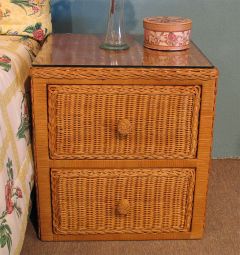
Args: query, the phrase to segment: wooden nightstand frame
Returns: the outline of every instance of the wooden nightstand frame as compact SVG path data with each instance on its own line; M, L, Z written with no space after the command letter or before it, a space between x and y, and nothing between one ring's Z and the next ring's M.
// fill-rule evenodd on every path
M107 67L103 68L89 67L42 67L34 66L31 71L32 81L32 103L35 170L35 179L37 194L39 229L39 237L43 240L137 240L164 239L198 239L202 237L204 228L208 179L211 157L216 94L218 72L216 68L155 68ZM201 101L197 155L196 159L150 160L51 160L49 156L48 133L47 86L54 84L62 85L71 84L94 84L109 85L113 84L160 85L198 85L202 87ZM145 167L149 168L162 167L190 167L196 169L196 182L194 196L193 214L191 232L150 234L106 234L102 235L98 234L94 235L59 235L53 233L52 222L50 174L50 169L63 167L68 168L89 169L97 167L100 168L130 168Z

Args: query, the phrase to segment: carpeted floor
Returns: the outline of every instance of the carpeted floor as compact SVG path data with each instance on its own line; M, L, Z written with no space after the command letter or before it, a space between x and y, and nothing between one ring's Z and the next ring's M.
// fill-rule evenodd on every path
M113 255L159 255L163 254L170 255L186 255L190 254L203 255L240 255L240 160L225 160L214 160L210 176L208 196L205 234L203 240L171 241L107 241L51 242L42 242L37 239L36 233L31 223L29 223L24 244L21 255L72 255Z

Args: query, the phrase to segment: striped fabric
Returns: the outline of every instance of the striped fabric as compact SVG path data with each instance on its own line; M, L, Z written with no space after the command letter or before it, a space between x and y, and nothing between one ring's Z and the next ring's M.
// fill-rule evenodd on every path
M29 69L32 61L39 49L39 44L32 39L18 36L2 36L0 38L0 230L0 255L15 254L20 254L26 227L30 201L30 194L33 182L33 165L30 136L29 131L28 96L29 83L26 82L29 73Z

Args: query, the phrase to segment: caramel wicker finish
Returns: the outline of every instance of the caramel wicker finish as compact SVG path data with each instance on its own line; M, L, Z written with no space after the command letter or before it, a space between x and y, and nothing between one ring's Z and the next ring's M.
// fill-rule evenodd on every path
M155 51L144 48L140 37L132 37L131 46L127 51L106 51L99 48L102 38L95 35L55 34L49 36L34 62L31 70L32 80L32 108L35 174L39 230L39 239L49 241L82 240L142 240L165 239L202 239L205 221L206 200L215 108L218 71L192 42L189 49L183 52L165 52Z
M182 169L175 168L169 169L161 169L86 169L82 170L72 169L67 170L61 169L55 169L51 170L53 223L54 233L59 234L95 234L118 233L150 233L173 232L183 232L190 231L192 215L193 193L195 181L195 170L186 168Z
M148 80L157 80L161 79L166 81L171 79L176 80L203 80L201 81L215 80L218 76L218 70L216 69L207 68L203 69L199 68L192 69L190 68L185 70L180 68L172 69L164 68L166 69L148 68L145 69L141 68L136 69L128 68L114 68L114 70L111 68L98 69L96 68L88 68L90 69L74 67L70 68L62 67L63 68L55 67L49 67L41 68L35 67L31 72L32 77L45 79L49 79L54 77L56 79L70 79L68 80L79 79L92 81L99 80L114 80L123 81L131 79L132 80L139 80L143 79Z
M138 85L134 86L120 85L103 86L99 85L84 85L74 86L50 85L48 89L49 117L49 143L51 158L56 159L153 159L176 158L195 158L197 145L198 131L198 119L200 104L200 96L201 90L200 86L144 86Z

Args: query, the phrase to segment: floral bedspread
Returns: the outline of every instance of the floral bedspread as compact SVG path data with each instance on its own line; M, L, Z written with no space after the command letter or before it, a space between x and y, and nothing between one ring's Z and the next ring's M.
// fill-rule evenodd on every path
M0 255L15 254L20 254L24 238L27 223L30 201L30 194L33 182L33 163L29 132L30 124L28 110L28 97L29 79L26 78L29 76L29 70L32 61L39 49L39 44L32 39L20 36L6 36L0 35Z

